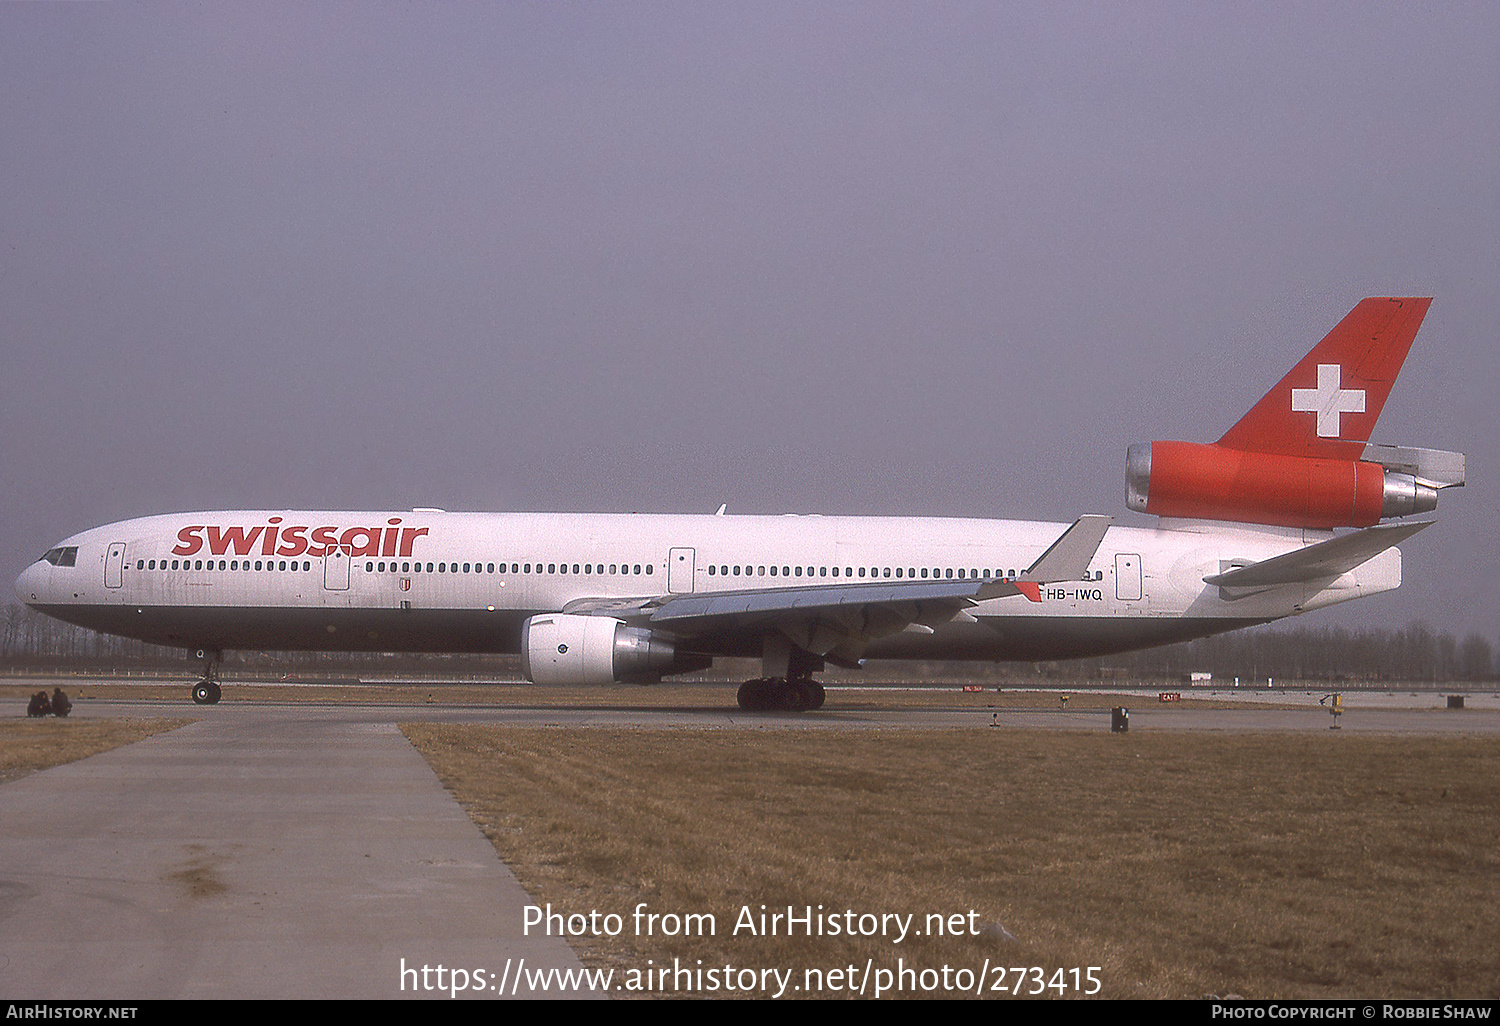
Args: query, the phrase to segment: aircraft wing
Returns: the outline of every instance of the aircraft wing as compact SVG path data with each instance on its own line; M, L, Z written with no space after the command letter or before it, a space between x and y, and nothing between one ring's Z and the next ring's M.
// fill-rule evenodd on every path
M929 634L937 624L972 618L966 610L983 600L1019 595L1039 603L1042 583L1081 579L1113 518L1088 514L1074 523L1018 579L889 580L778 587L619 600L583 599L568 604L563 612L613 616L638 624L660 627L684 636L762 625L782 632L803 648L818 655L838 653L851 660L871 640L907 629Z
M1430 525L1432 521L1407 524L1376 525L1258 562L1204 578L1205 583L1221 587L1268 587L1336 577L1351 570Z

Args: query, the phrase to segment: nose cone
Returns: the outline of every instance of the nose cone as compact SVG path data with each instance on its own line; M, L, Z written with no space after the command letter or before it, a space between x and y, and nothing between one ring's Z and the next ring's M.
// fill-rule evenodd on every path
M15 591L18 598L27 605L37 605L46 602L45 584L47 564L39 560L20 574L15 583Z

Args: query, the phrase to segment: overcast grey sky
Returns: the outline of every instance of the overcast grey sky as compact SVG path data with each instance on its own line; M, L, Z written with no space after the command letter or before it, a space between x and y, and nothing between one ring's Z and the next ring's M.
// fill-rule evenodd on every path
M1438 525L1407 543L1404 589L1301 621L1396 627L1413 620L1499 639L1495 389L1500 376L1500 4L797 4L0 4L0 484L0 572L7 582L64 535L126 516L199 508L272 507L703 511L931 514L1065 520L1090 511L1148 524L1124 509L1123 454L1131 441L1215 439L1364 295L1429 295L1436 298L1374 440L1468 452L1471 486L1443 494Z

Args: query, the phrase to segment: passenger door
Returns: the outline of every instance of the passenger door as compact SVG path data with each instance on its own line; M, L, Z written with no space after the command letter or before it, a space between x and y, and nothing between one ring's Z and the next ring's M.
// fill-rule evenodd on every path
M121 588L123 584L123 569L126 544L122 542L115 542L108 546L104 570L104 584L106 588L113 589Z
M677 547L670 549L668 564L668 593L677 594L690 593L694 591L695 568L695 549L690 547Z
M330 551L324 556L324 590L348 590L350 586L350 555L343 546L332 546Z

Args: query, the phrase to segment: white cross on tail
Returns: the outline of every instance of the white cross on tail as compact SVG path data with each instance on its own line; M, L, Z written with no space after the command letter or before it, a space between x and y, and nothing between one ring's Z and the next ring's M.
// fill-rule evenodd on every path
M1341 366L1337 364L1318 364L1318 381L1316 389L1292 388L1291 393L1291 411L1296 412L1312 412L1316 414L1316 429L1319 437L1338 438L1341 432L1340 414L1345 413L1361 413L1365 411L1365 391L1361 389L1341 389Z

